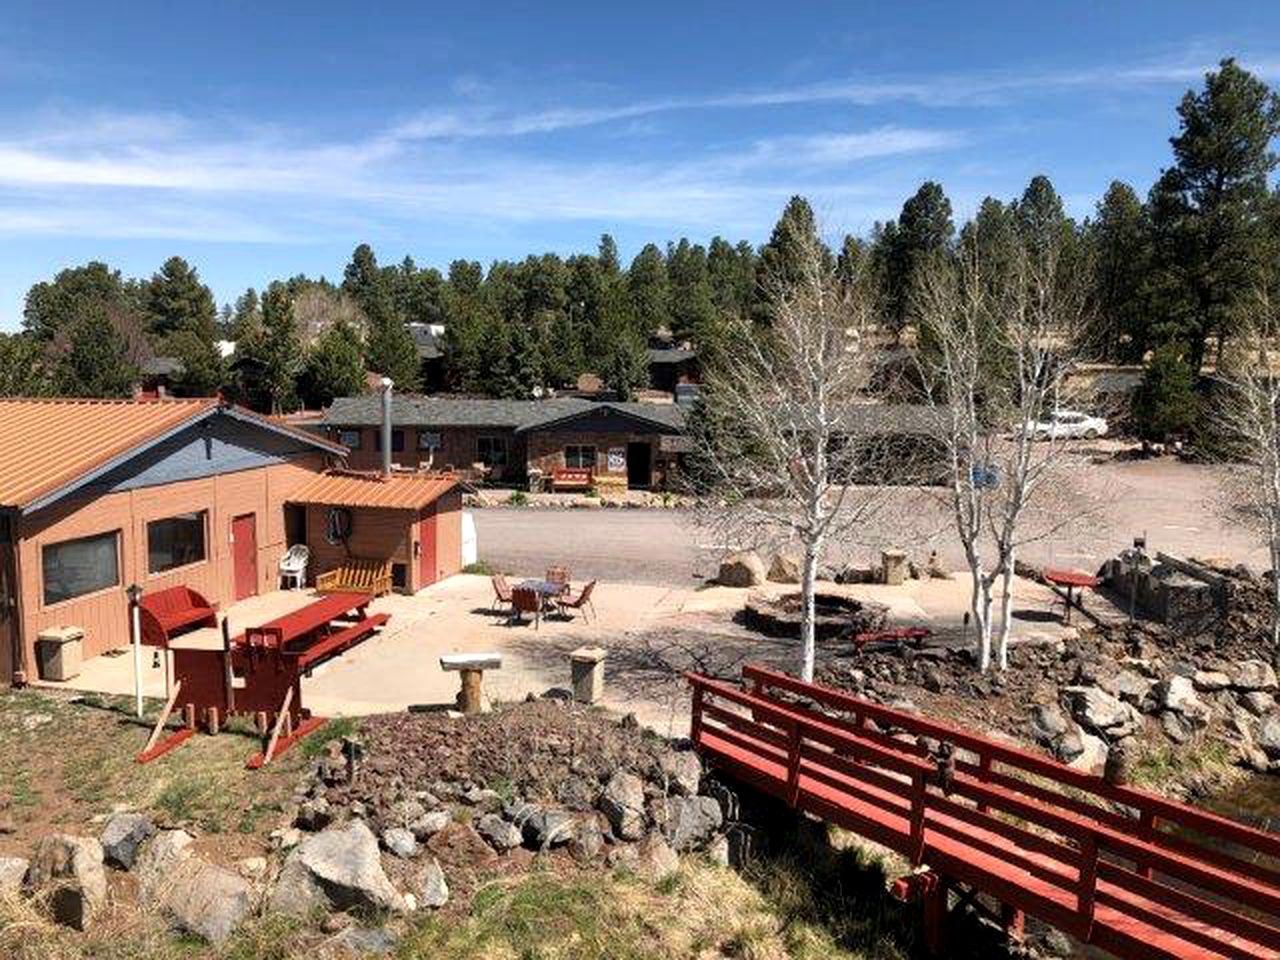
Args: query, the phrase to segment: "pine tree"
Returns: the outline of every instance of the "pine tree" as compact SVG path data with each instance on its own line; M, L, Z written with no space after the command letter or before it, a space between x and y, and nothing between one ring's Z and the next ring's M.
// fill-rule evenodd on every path
M670 296L671 329L676 342L709 340L715 337L716 312L707 265L707 254L703 247L682 238L675 246L669 246L667 256Z
M1146 210L1131 186L1114 180L1097 206L1097 217L1089 227L1089 241L1092 247L1093 269L1092 282L1097 310L1096 319L1083 346L1085 353L1112 362L1140 362L1148 347L1148 323L1146 278L1151 268L1151 239Z
M888 328L898 337L911 322L911 293L919 267L931 257L948 249L954 234L951 205L940 184L927 180L904 204L897 221L892 227L885 225L881 232L881 242L885 244L880 261L884 315Z
M402 392L414 392L420 384L420 363L414 338L393 307L389 296L383 292L367 299L363 305L368 324L365 358L369 369L392 379Z
M1188 346L1186 361L1194 373L1200 371L1209 337L1217 337L1220 347L1236 330L1259 282L1263 281L1275 252L1266 222L1271 199L1267 179L1276 168L1277 158L1269 146L1280 131L1280 97L1229 58L1217 70L1206 75L1203 90L1187 92L1179 106L1180 132L1171 139L1175 163L1161 174L1148 197L1155 245L1152 314L1165 318L1156 334L1167 340L1179 340Z
M642 340L671 329L671 298L666 261L660 249L653 243L644 246L631 263L627 275L627 289L630 300L630 314L637 334Z
M148 319L151 336L157 344L163 344L166 338L179 331L185 330L211 344L217 340L217 321L216 306L211 290L200 281L197 271L182 258L175 256L165 261L160 270L147 282L144 292L144 308Z
M601 236L598 247L597 257L601 271L607 277L617 276L621 271L620 260L616 243L610 234L606 233Z
M357 328L341 317L327 328L308 352L304 369L300 378L300 391L307 406L315 408L328 406L335 398L358 395L365 390L365 372L362 343Z
M54 385L47 368L47 346L26 331L13 334L0 334L0 397L32 397L48 395L53 392Z
M229 339L237 342L252 336L261 326L261 315L258 295L253 288L249 288L237 298L232 316Z
M62 395L81 397L128 398L139 375L137 365L129 361L127 340L105 310L97 310L79 319L68 329L64 329L55 345L58 355L55 371L55 380Z
M276 414L296 408L296 379L301 366L302 351L296 328L291 294L286 284L274 280L263 294L261 304L262 320L261 329L249 347L260 368L260 387L269 404L269 412Z
M1195 369L1187 360L1183 346L1172 341L1156 348L1144 373L1144 377L1132 399L1132 411L1142 439L1160 442L1185 434L1195 425L1199 415L1199 406L1195 391Z
M53 341L60 331L69 330L81 321L110 309L122 312L136 313L139 309L140 292L137 283L123 280L120 272L99 261L91 261L83 266L61 270L51 282L33 284L27 295L24 308L23 327L35 339L45 343Z
M788 202L774 227L768 242L761 247L756 265L756 281L754 285L751 312L754 320L768 326L772 314L774 295L780 286L793 286L799 283L805 259L804 252L808 247L808 238L817 238L817 222L811 207L805 197L793 196ZM831 255L829 249L819 241L820 254L828 261Z

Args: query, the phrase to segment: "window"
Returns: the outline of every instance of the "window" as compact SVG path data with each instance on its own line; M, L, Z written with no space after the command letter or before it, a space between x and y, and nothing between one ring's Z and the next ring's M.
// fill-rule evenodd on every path
M201 511L176 516L151 522L147 526L148 554L148 571L152 574L161 573L206 559L205 534L207 512Z
M119 567L119 531L47 545L42 548L43 587L45 605L57 603L120 584Z
M596 447L592 445L566 445L564 452L565 468L594 469L596 465Z
M338 437L340 443L352 450L359 450L361 446L362 431L354 429L339 430Z
M417 435L418 450L423 452L441 449L441 433L432 431L422 431L420 430Z
M508 461L508 455L507 438L498 436L482 436L477 439L477 461L490 467L505 466Z
M402 452L404 449L404 431L401 429L392 429L392 452ZM377 427L374 431L375 446L375 450L381 451L382 447L382 429Z

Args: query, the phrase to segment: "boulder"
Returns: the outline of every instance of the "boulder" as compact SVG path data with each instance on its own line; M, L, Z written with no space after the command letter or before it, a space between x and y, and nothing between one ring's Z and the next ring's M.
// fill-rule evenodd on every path
M48 893L48 907L55 922L81 930L86 929L98 912L105 906L107 890L102 847L98 839L59 834L43 837L37 845L26 874L26 886L35 893Z
M523 840L523 835L521 829L497 814L484 814L475 822L475 828L481 837L500 853L505 852L520 846Z
M1108 691L1121 700L1141 710L1150 710L1153 704L1151 693L1154 683L1152 679L1133 670L1121 669L1105 684Z
M1161 729L1168 738L1175 743L1182 744L1188 741L1194 734L1195 728L1188 716L1178 711L1166 710L1160 714Z
M1039 704L1032 709L1031 720L1031 732L1035 741L1045 746L1051 746L1067 733L1073 724L1058 704Z
M537 808L521 822L521 831L524 842L531 847L539 850L567 843L571 840L574 834L575 823L573 815L563 810L543 808Z
M132 869L142 844L156 833L156 829L148 817L138 812L123 812L114 814L108 819L100 837L105 863L126 871Z
M1278 684L1275 671L1270 664L1262 660L1253 659L1241 661L1228 665L1226 672L1230 679L1232 687L1240 691L1251 691L1276 692Z
M1201 670L1194 674L1192 681L1196 690L1202 692L1214 692L1225 689L1231 685L1230 677L1224 671L1209 671Z
M1184 676L1173 676L1158 682L1153 690L1158 704L1163 709L1178 712L1194 712L1202 705L1196 694L1193 680Z
M418 843L413 832L403 827L392 827L383 832L382 841L387 850L396 856L406 859L416 856L418 852Z
M1239 699L1240 706L1254 716L1261 717L1271 712L1276 707L1276 700L1272 694L1261 691L1251 691L1240 694Z
M569 842L569 852L579 863L588 863L599 857L605 845L604 831L598 814L592 813L578 818L575 823L572 837Z
M665 801L665 833L673 849L677 852L692 850L704 845L723 824L722 813L718 802L710 797L672 797Z
M730 554L724 558L720 564L717 581L722 586L743 588L759 586L766 581L766 571L764 563L760 556L753 550L748 550Z
M662 755L659 764L660 770L667 782L671 791L679 795L688 796L696 796L701 782L702 768L701 762L697 754L691 751L670 751Z
M433 857L429 857L418 875L415 886L417 899L420 906L430 908L438 908L444 906L448 901L450 893L443 870L437 860Z
M402 800L391 805L385 820L386 826L407 827L427 813L426 805L417 800Z
M771 561L767 576L768 581L787 584L795 584L800 582L801 570L800 561L792 555L780 552L774 555Z
M305 915L318 908L342 911L354 908L370 910L403 909L403 899L391 884L382 868L377 839L365 823L354 819L340 827L334 827L307 837L291 853L285 862L270 901L272 911L295 915Z
M15 896L20 892L29 867L29 861L23 858L11 857L0 857L0 900Z
M1063 688L1062 692L1075 719L1084 726L1100 731L1131 723L1130 707L1098 686L1070 686Z
M300 804L293 824L300 829L313 832L325 829L333 820L329 802L324 797L317 797L306 801Z
M644 784L637 775L624 771L617 771L609 780L599 800L599 807L608 819L614 835L621 840L637 840L643 835L645 823L644 804Z
M1255 735L1255 741L1258 747L1262 749L1270 760L1280 760L1280 716L1273 714L1262 720Z
M449 865L484 866L494 863L499 857L494 850L477 832L471 823L453 822L431 837L427 844L428 850L444 863Z
M253 894L249 883L236 872L192 858L181 865L158 905L172 927L179 932L199 937L216 946L222 946L253 908Z
M1079 734L1080 750L1068 763L1071 767L1091 774L1098 775L1103 773L1105 769L1108 755L1108 747L1102 739L1089 733L1082 732Z
M157 900L163 891L170 885L178 867L192 856L193 837L182 830L162 831L145 847L136 861L139 888L144 900Z
M636 858L634 864L637 873L646 878L655 881L660 880L679 869L679 857L661 836L652 833L635 846Z
M451 822L451 814L446 810L434 810L424 814L409 824L409 829L417 840L424 842L430 837L442 830Z

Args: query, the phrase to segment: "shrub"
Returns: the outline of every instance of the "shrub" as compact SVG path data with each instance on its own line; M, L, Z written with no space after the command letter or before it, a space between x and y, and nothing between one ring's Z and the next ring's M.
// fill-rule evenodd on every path
M1199 414L1199 403L1195 390L1195 374L1185 359L1180 344L1170 343L1155 349L1133 398L1133 413L1140 436L1146 440L1161 442L1175 436L1183 435L1196 424Z

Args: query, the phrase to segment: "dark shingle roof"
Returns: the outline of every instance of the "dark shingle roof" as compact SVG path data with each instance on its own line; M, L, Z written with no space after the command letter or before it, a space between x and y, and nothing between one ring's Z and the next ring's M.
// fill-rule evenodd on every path
M559 398L543 400L515 400L409 396L395 395L392 399L392 420L394 426L425 427L505 427L522 431L594 411L610 409L651 422L668 429L680 429L683 425L683 411L672 404L652 404L590 401L576 398ZM327 426L377 426L381 421L381 398L375 394L354 397L336 398L323 418Z

